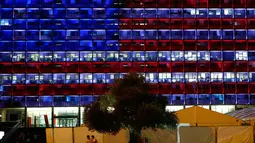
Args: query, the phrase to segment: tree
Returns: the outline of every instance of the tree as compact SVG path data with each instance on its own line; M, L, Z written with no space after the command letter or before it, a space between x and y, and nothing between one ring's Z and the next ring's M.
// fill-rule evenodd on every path
M178 122L178 118L174 113L165 111L165 108L168 103L168 101L166 97L158 95L154 95L150 93L150 84L146 83L145 78L135 73L130 73L125 76L121 79L116 79L113 85L109 91L106 95L102 96L95 102L89 105L85 109L84 120L84 124L91 130L95 130L101 133L107 133L114 134L118 133L122 129L128 129L130 132L130 143L140 142L141 140L140 136L142 129L151 128L156 130L158 128L168 129L171 128L175 128Z

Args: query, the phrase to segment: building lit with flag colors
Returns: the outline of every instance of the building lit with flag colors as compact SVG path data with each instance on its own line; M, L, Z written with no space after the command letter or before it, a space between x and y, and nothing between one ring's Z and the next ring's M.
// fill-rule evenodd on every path
M223 113L234 110L237 105L244 105L255 104L255 2L250 0L110 0L0 0L0 105L1 121L7 121L16 120L22 118L28 118L27 126L45 126L46 122L57 127L72 126L82 123L83 106L88 104L107 91L115 78L121 78L125 74L131 72L137 72L145 76L146 80L152 85L152 92L156 95L160 94L168 97L169 101L168 109L173 111L196 105L202 106L209 109Z

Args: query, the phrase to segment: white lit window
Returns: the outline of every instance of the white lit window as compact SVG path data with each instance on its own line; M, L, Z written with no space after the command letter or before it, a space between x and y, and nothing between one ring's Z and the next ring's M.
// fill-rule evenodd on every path
M185 81L188 82L197 82L197 73L193 72L189 72L191 73L185 73Z
M223 78L223 73L219 72L212 72L211 75L211 82L222 82Z
M236 51L236 60L248 60L248 52L246 51Z
M185 61L196 61L197 59L197 52L195 51L185 51Z

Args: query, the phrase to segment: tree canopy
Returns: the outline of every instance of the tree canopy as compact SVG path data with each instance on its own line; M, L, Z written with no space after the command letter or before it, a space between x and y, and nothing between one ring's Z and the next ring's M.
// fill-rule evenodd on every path
M150 128L154 129L161 128L175 128L178 122L178 118L175 114L171 112L167 112L165 108L168 103L167 97L159 95L154 95L150 93L150 85L146 82L144 77L135 73L131 73L126 75L121 79L116 79L113 84L109 91L106 95L99 97L97 101L89 105L85 108L84 117L84 123L89 129L97 131L101 133L109 133L114 134L118 133L122 129L127 129L134 133L140 133L142 129Z

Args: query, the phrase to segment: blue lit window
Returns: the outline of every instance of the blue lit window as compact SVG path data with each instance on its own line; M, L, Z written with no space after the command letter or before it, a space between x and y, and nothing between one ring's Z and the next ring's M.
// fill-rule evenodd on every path
M79 30L67 30L66 33L66 39L69 40L79 40L80 37L78 36L80 35L79 32L80 34Z
M51 40L53 35L51 30L40 30L40 40Z
M171 61L171 52L169 51L159 51L158 54L158 60L161 61Z
M146 73L145 76L146 81L150 83L158 83L158 73Z
M223 9L222 10L222 18L233 18L234 17L234 13L233 9L227 8Z
M158 59L158 52L150 51L146 51L145 53L145 57L146 59L144 60L149 61L157 61Z
M211 72L211 82L222 82L223 80L223 73L219 72Z
M235 59L235 52L231 51L224 51L223 54L223 60L226 61L234 61Z
M93 50L105 50L106 44L105 40L93 40Z
M54 52L53 56L54 55L54 57L53 57L55 62L62 62L66 61L66 57L65 59L66 55L66 53L64 52Z
M170 18L170 9L166 8L158 8L157 15L158 18Z
M54 40L65 40L66 36L66 31L64 30L54 30L53 33L54 36L53 37Z
M81 53L80 51L80 61L92 61L92 52L90 51L84 52L86 51L82 51Z
M183 14L183 10L181 9L174 8L170 10L171 18L182 18Z
M247 94L238 94L237 97L237 104L242 104L240 105L249 104L250 101L249 100L250 96Z
M27 40L39 40L39 30L27 30L26 33Z
M229 104L233 104L231 105L236 104L236 95L234 94L225 94L224 97L224 104L228 105Z
M26 80L25 79L25 74L13 74L12 77L12 84L25 84Z
M236 78L235 73L231 72L224 72L224 82L235 82L236 80Z
M203 40L207 40L208 38L208 30L197 30L196 33L196 39Z
M13 33L14 37L13 35L13 40L25 40L26 38L26 31L24 30L14 30Z
M29 62L38 62L39 60L39 53L37 52L27 52L26 55L26 61Z
M50 29L54 27L53 22L51 19L41 19L40 22L40 28L43 28Z
M172 74L172 81L173 83L178 82L184 82L184 73L180 73L174 72Z
M93 27L97 29L100 29L105 28L106 24L105 21L106 23L105 19L94 19L93 22Z
M105 52L103 51L96 51L94 52L93 53L93 61L99 61L97 62L104 61L105 61Z
M55 41L54 44L54 50L57 51L61 51L66 50L66 44L67 46L70 42L71 41L65 42L67 41ZM69 46L70 49L75 48L73 46Z
M255 73L254 72L250 72L249 75L250 82L255 82Z
M46 107L53 106L53 96L40 96L39 98L39 102L41 107Z
M133 52L132 61L145 61L145 52L139 51L135 51Z
M145 39L158 39L158 37L157 32L158 34L157 30L145 30Z
M13 22L13 28L16 29L26 29L26 20L22 19L14 19Z
M3 7L12 7L13 3L12 0L1 0L0 3Z
M96 98L92 96L87 95L84 95L80 96L80 102L81 106L83 106L87 105L96 100Z
M105 23L105 25L107 29L118 29L119 28L118 24L118 20L116 19L109 19L105 20L106 25Z
M12 79L11 74L0 74L0 84L3 85L7 85L12 84Z
M209 33L209 39L214 40L216 40L221 39L222 33L222 31L220 30L210 30Z
M27 18L40 18L40 12L39 8L27 8Z
M105 8L93 8L93 17L96 18L106 18L106 12Z
M92 74L90 73L81 73L80 76L80 84L88 84L92 83Z
M210 73L208 72L199 72L198 75L198 82L210 82Z
M26 84L38 84L39 82L39 75L37 74L27 74L26 77Z
M68 48L65 50L69 51L73 51L81 49L80 48L80 42L77 40L71 40L69 41L68 41L64 44L66 44L66 48Z
M65 8L54 8L54 18L66 18L66 12Z
M12 60L12 53L10 52L0 52L0 62L11 62Z
M184 58L185 56L185 61L196 61L197 59L197 52L195 51L185 51Z
M39 20L35 19L27 19L27 28L30 29L38 29L40 24Z
M97 40L101 40L106 39L106 31L104 30L93 30L93 39Z
M183 38L187 40L194 40L196 36L196 30L184 30L183 33Z
M97 73L93 74L93 83L97 83L100 84L105 83L105 74L103 73Z
M219 104L223 104L224 102L224 95L222 94L212 94L211 97L211 104L215 105L216 103L216 105Z
M67 8L66 14L67 12L66 17L69 18L79 18L80 17L79 10L78 8Z
M81 19L80 22L80 28L88 29L92 29L93 27L93 20L91 19Z
M249 82L249 77L248 72L237 72L236 77L236 81L239 82Z
M119 50L118 44L118 40L107 40L106 43L106 50L116 51Z
M25 62L25 52L14 52L13 55L13 62Z
M106 18L118 18L119 17L118 13L118 9L116 8L107 8L106 11Z
M66 28L77 28L75 29L79 28L79 19L67 19L66 22Z
M43 8L41 9L41 13L40 17L43 18L53 18L53 9L51 8Z
M208 94L199 94L198 97L198 104L201 105L206 105L210 104L210 95Z
M198 51L197 54L198 61L210 61L210 52L208 51Z
M40 59L38 59L42 62L51 62L53 57L52 54L52 52L40 52Z
M170 38L170 30L158 30L158 39L163 40L169 40Z
M157 9L155 8L145 8L144 12L145 14L145 18L157 18Z
M36 41L27 41L27 50L31 51L35 51L39 50L40 44L40 42ZM28 31L27 30L27 32L28 32ZM38 33L39 35L39 32ZM39 36L38 35L38 37L39 37Z
M106 61L111 61L109 62L118 61L119 57L117 56L119 56L118 51L107 51L106 54Z
M222 55L221 51L211 51L210 54L210 60L213 61L221 61L222 59Z
M3 29L12 29L12 27L10 27L14 24L13 23L11 19L1 19L0 22L0 28Z
M197 95L195 94L186 94L185 99L185 104L188 105L197 105Z
M248 59L248 52L246 51L236 51L235 61L236 60L242 60L247 61Z
M135 18L144 18L144 9L142 8L133 8L132 11L132 17Z
M12 99L12 106L15 107L24 107L25 105L25 97L23 96L13 96Z
M93 16L92 8L81 8L80 11L80 18L92 18Z
M27 96L26 99L26 103L27 107L35 107L39 106L39 97L37 96Z
M15 6L20 7L24 6L22 7L25 7L27 3L27 0L13 0L14 7Z
M14 50L17 51L22 51L26 50L26 42L24 41L17 41L19 42L14 42Z
M61 107L66 106L67 101L66 103L66 97L64 96L55 96L53 97L54 99L54 106L57 107Z
M159 79L158 79L160 83L171 83L171 73L158 73Z
M132 34L131 30L120 30L119 33L119 35L120 33L119 38L122 40L132 39Z
M228 40L232 40L234 37L234 30L223 30L222 33L222 39Z
M212 8L210 8L208 12L209 18L220 18L221 16L221 9L216 8L218 9Z
M27 0L27 3L28 7L39 7L41 3L41 1L39 0Z
M255 51L249 51L248 54L249 60L254 61L255 61Z
M182 51L172 51L171 53L171 57L172 61L184 61L184 52Z
M13 12L12 8L2 8L0 9L1 11L1 15L0 13L1 17L2 18L4 18L2 19L7 18L13 18Z
M77 73L67 73L66 76L66 82L64 83L69 84L78 84L79 82L79 74Z
M186 8L183 10L183 14L184 18L196 18L196 10L193 8Z
M80 61L79 60L79 52L66 52L66 61L71 62L69 61L74 62Z
M175 105L183 105L185 100L185 95L181 94L173 94L172 97L172 104Z
M59 73L55 74L53 74L53 80L54 84L65 84L65 77L66 79L65 74Z
M119 31L117 30L107 30L106 35L108 36L106 37L107 39L118 40L119 38Z
M253 8L248 8L246 12L246 14L247 18L255 18L255 9Z
M235 18L245 18L246 14L246 9L240 9L242 8L238 9L240 8L234 10L235 12Z
M132 12L131 8L120 8L119 11L120 15L118 16L125 18L132 18Z
M246 34L247 34L246 30L235 30L235 39L241 40L245 40L246 38Z
M93 40L83 40L81 41L80 42L80 50L85 50L85 51L89 50L93 50L92 41Z
M13 34L12 30L1 30L0 33L0 40L12 40L13 38Z
M132 33L132 38L135 39L145 39L145 34L144 30L133 30Z
M79 106L79 96L66 96L66 106Z
M119 53L119 60L122 61L132 61L132 52L130 51L124 51L126 52L122 51Z
M171 30L171 39L176 40L181 40L183 36L182 35L182 30Z
M91 40L92 38L92 30L80 30L80 38L82 39L86 39Z
M12 51L13 49L13 43L8 41L0 41L0 51ZM1 33L0 31L0 35L1 37Z
M185 73L185 82L197 82L197 73L195 72L189 72Z
M115 79L118 79L119 78L119 74L117 73L106 73L105 77L106 75L106 83L111 83L109 84L114 83Z
M93 1L89 1L88 3L92 3L94 7L104 7L106 2L105 0L91 0Z
M247 38L251 40L254 39L255 39L255 30L251 29L252 30L249 29L247 34Z
M51 74L40 74L40 76L39 80L40 84L52 84L53 82L53 75Z
M52 7L53 5L53 1L55 0L42 0L41 5L42 3L42 7Z
M196 11L196 17L199 18L207 18L208 14L207 15L208 11L209 10L201 8L197 8Z

